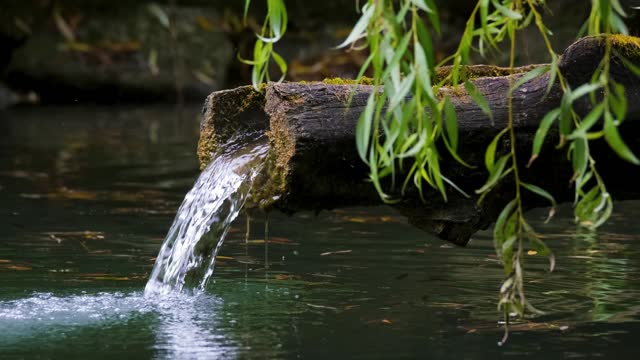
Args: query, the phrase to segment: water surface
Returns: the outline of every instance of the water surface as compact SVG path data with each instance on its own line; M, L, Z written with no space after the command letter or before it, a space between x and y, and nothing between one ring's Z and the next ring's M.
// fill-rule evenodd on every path
M387 207L346 209L289 216L273 213L270 218L269 269L264 268L264 218L252 220L250 243L245 244L245 220L242 215L233 225L217 260L215 275L204 293L194 296L180 294L146 297L142 294L159 250L180 203L198 175L195 149L198 133L198 108L185 111L180 122L174 109L161 107L61 107L11 110L0 115L0 358L233 358L395 358L478 359L529 355L535 358L635 358L635 335L640 332L640 226L636 219L640 202L617 203L614 217L598 234L576 234L569 208L564 208L551 224L543 225L544 211L530 213L531 221L556 252L557 266L554 274L545 273L546 260L527 255L526 289L533 304L549 313L517 324L506 347L495 345L502 335L495 306L502 270L496 259L488 231L475 235L467 248L456 248L413 228L402 217Z

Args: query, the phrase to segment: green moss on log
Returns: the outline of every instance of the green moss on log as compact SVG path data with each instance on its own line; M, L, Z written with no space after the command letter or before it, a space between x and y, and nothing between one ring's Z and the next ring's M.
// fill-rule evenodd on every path
M526 73L542 65L531 65L520 67L512 68L489 65L462 65L460 72L460 80L474 80L480 78L509 76L515 74ZM452 86L452 80L450 76L453 66L444 66L437 69L434 78L432 79L434 84L442 83L443 86Z

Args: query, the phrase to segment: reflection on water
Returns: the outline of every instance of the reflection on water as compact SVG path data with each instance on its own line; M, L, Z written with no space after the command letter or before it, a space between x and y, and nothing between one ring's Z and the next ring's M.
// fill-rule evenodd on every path
M602 357L635 358L635 336L640 328L640 224L635 219L640 202L619 203L610 223L598 233L575 233L569 207L564 207L552 224L543 225L544 211L529 213L530 219L556 252L557 270L548 275L546 259L527 254L526 290L533 304L549 313L516 323L507 347L495 346L502 333L495 308L502 271L493 251L489 231L476 234L466 249L455 248L410 227L402 217L386 207L327 211L319 214L272 215L270 219L269 270L264 269L264 235L259 221L253 225L249 244L244 243L244 218L235 222L217 259L216 275L203 295L143 298L142 293L161 244L183 196L196 179L197 108L179 124L170 108L67 108L16 110L0 116L0 358L76 358L125 356L129 358L352 358L356 357L467 359L532 356L537 358Z

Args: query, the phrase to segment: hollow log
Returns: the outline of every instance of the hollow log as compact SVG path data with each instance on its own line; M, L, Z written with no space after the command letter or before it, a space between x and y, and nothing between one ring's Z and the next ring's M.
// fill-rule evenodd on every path
M206 100L198 152L202 167L209 162L213 153L235 132L267 132L271 143L266 169L247 208L272 208L287 212L328 209L338 207L382 204L368 177L368 168L359 158L355 145L355 130L357 121L374 87L365 85L343 85L315 82L311 83L269 83L262 94L246 87L212 93ZM485 149L498 132L508 124L508 89L531 68L504 69L484 66L466 68L474 85L487 100L493 113L492 119L482 112L463 88L442 87L439 96L450 96L455 106L459 126L459 154L472 168L461 166L442 150L441 172L472 196L467 198L449 188L447 202L433 190L423 202L416 191L408 191L394 207L409 218L409 222L444 239L464 246L473 233L490 225L503 207L514 195L514 185L507 180L497 187L478 205L474 190L482 186L488 176L483 164ZM549 87L550 77L548 73L525 83L513 92L513 118L517 141L517 156L522 179L547 189L559 201L573 200L571 164L567 160L567 147L556 149L559 137L556 129L550 131L540 156L530 168L525 166L530 156L533 138L542 117L551 110L559 106L562 95L560 85L556 82ZM626 199L639 197L640 191L635 185L635 180L640 178L640 168L620 159L602 139L589 142L591 151L612 195ZM559 68L573 89L589 80L604 55L604 37L588 37L579 40L565 50L560 59ZM636 136L640 124L640 80L614 55L611 71L612 78L625 86L628 103L627 118L620 129L625 141L635 153L640 153L640 137ZM621 54L634 63L640 65L640 38L612 36L615 54ZM589 100L585 98L577 101L573 109L579 114L587 114L591 107ZM544 205L539 199L526 195L525 203L532 207ZM509 145L505 136L497 151L507 153Z

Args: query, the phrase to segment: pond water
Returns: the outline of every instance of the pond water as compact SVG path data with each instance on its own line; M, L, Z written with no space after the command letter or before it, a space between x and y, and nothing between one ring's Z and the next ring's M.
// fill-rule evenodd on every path
M236 219L218 256L215 273L205 292L195 295L144 296L144 288L163 240L183 198L198 175L195 149L198 133L198 109L187 109L180 114L168 107L48 107L0 112L0 359L11 358L259 358L412 358L475 359L529 355L538 358L629 358L636 354L635 337L640 331L640 222L640 202L618 202L612 220L597 234L575 232L570 209L565 206L551 224L543 224L544 210L529 213L532 222L556 252L557 265L554 274L545 273L547 261L534 255L527 256L526 290L533 304L549 313L514 324L509 342L503 348L495 345L502 335L496 303L502 271L496 259L488 232L477 233L466 248L456 248L409 226L403 218L387 207L345 209L292 215L272 214L269 221L268 265L265 269L264 219L252 219L249 244L245 244L245 218Z

